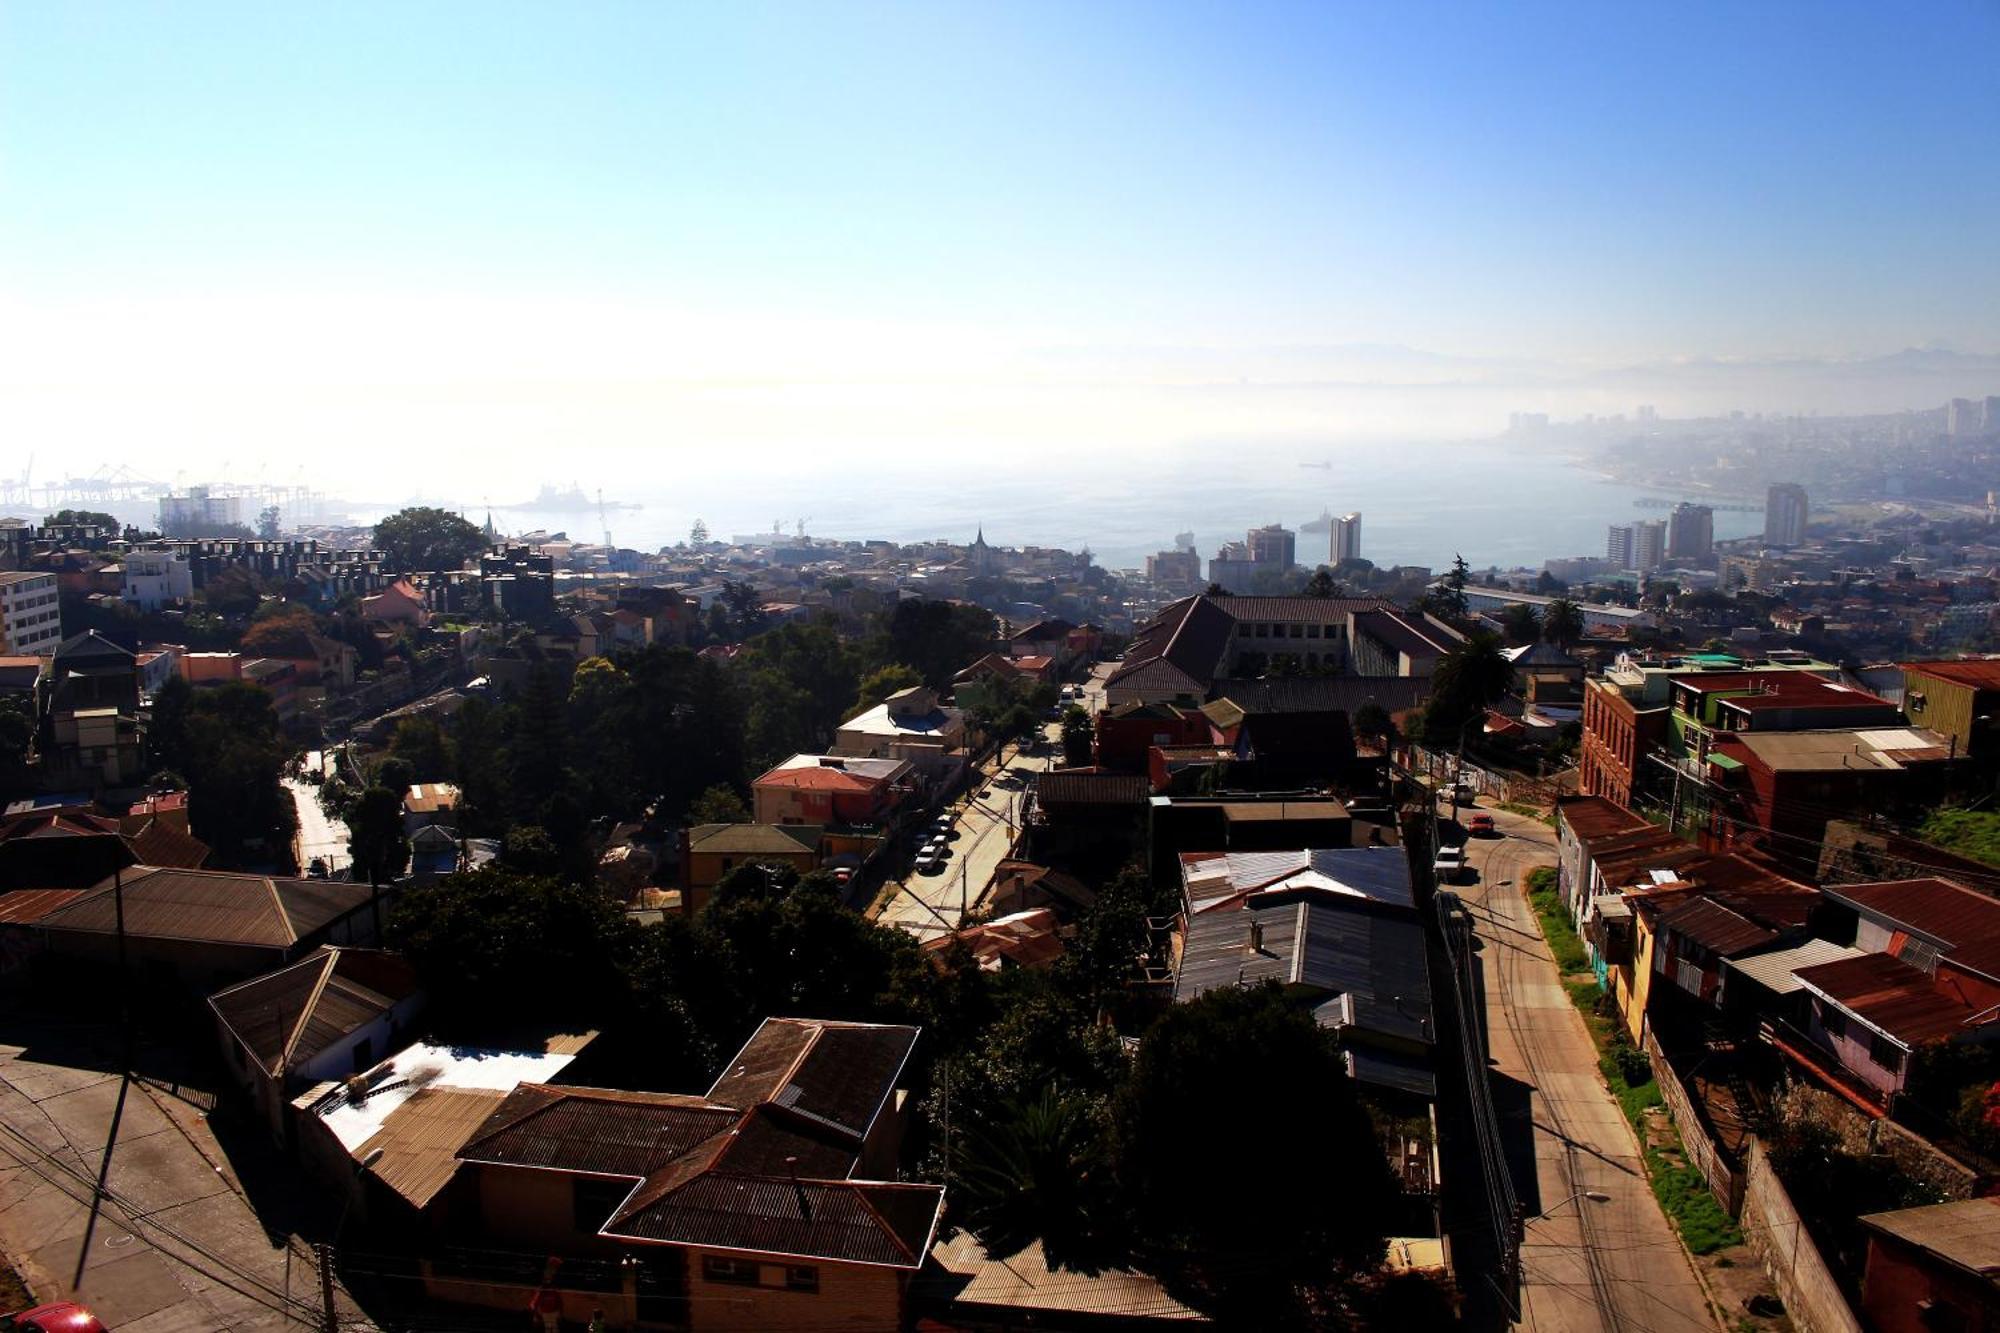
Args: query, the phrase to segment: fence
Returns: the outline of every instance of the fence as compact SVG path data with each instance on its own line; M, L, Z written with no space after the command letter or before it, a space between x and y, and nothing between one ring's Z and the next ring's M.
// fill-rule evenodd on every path
M1862 1333L1862 1326L1767 1159L1761 1141L1753 1140L1746 1169L1740 1225L1747 1242L1763 1261L1792 1322L1803 1333Z
M1743 1205L1744 1175L1730 1164L1708 1132L1705 1121L1672 1064L1649 1030L1644 1035L1643 1048L1649 1059L1669 1115L1679 1134L1687 1158L1701 1173L1713 1196L1731 1217L1739 1216Z

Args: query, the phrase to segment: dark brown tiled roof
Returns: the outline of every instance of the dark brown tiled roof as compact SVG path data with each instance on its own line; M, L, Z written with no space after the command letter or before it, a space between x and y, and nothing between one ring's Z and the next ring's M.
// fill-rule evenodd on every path
M1915 879L1830 887L1826 895L1927 938L1953 963L2000 981L2000 901L1941 876Z
M134 866L123 874L124 925L130 936L281 948L289 948L369 901L368 884L278 878L211 871ZM116 929L113 881L107 879L84 897L47 915L41 923L44 929L109 934Z
M609 1236L757 1253L822 1259L914 1269L921 1265L942 1204L941 1186L755 1177L711 1171L662 1197L620 1212L604 1229Z
M1347 676L1252 679L1226 678L1214 683L1211 697L1235 704L1245 715L1325 713L1339 712L1351 715L1371 703L1390 713L1399 713L1424 701L1430 693L1430 680L1422 677L1377 677Z
M1966 1020L1974 1016L1973 1007L1938 990L1929 974L1886 954L1867 954L1800 969L1793 974L1803 983L1883 1031L1911 1046L1967 1033Z
M548 1168L592 1174L644 1177L725 1132L737 1122L740 1112L686 1095L524 1084L509 1095L458 1153L461 1159L500 1165Z
M1150 780L1145 776L1097 772L1043 772L1032 779L1038 802L1045 807L1056 805L1079 805L1143 807L1151 794Z
M1218 673L1237 621L1213 599L1205 597L1191 597L1169 605L1137 633L1127 649L1125 662L1108 676L1107 685L1120 683L1156 661L1163 661L1202 690Z
M384 1014L417 992L415 969L397 955L374 950L339 949L325 946L299 961L218 993L209 1002L220 1020L267 1073L277 1077Z
M1349 613L1393 609L1392 604L1381 598L1322 598L1303 596L1233 596L1202 598L1218 605L1238 621L1283 620L1328 620L1343 617Z
M943 1201L941 1186L880 1184L849 1179L869 1130L891 1094L918 1032L908 1027L767 1018L705 1098L529 1084L514 1090L458 1154L461 1160L632 1178L636 1188L602 1229L611 1237L913 1268L921 1262Z

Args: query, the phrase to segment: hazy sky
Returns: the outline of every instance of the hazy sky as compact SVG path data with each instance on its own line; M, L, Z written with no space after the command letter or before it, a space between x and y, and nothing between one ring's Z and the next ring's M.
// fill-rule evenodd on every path
M616 447L832 437L1019 438L1228 430L1241 407L1163 399L1161 383L1294 376L1304 348L1391 343L1462 356L1611 364L1680 356L1869 355L1925 343L2000 352L2000 7L1988 0L1887 4L1112 4L504 4L140 5L12 1L0 10L0 450L151 461L164 441L239 460L263 448L342 445L371 460L423 443L510 449L577 438ZM1310 431L1313 409L1292 405L1241 425ZM1320 377L1369 357L1343 352L1302 359Z

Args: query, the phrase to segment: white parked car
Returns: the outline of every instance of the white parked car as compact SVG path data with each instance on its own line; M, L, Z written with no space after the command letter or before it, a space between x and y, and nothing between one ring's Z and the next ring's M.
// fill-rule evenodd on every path
M1469 868L1465 850L1462 846L1454 847L1439 847L1434 855L1433 866L1434 874L1439 881L1447 883L1456 882Z

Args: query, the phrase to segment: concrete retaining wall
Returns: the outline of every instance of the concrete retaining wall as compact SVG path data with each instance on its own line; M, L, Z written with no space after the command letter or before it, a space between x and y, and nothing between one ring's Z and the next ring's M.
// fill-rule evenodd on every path
M1776 1103L1777 1115L1788 1123L1800 1121L1824 1124L1835 1132L1841 1149L1856 1157L1887 1156L1901 1171L1957 1201L1979 1195L1983 1179L1978 1171L1955 1159L1910 1130L1890 1120L1868 1116L1842 1098L1823 1089L1797 1081L1780 1093Z
M1703 1121L1672 1064L1649 1031L1645 1034L1643 1048L1649 1059L1669 1115L1679 1133L1686 1156L1701 1172L1713 1196L1731 1217L1739 1216L1743 1204L1744 1182L1742 1173L1733 1167L1710 1136Z
M1762 1259L1795 1328L1804 1333L1863 1333L1862 1326L1803 1223L1782 1184L1768 1163L1761 1141L1753 1140L1745 1174L1740 1225L1748 1244Z

